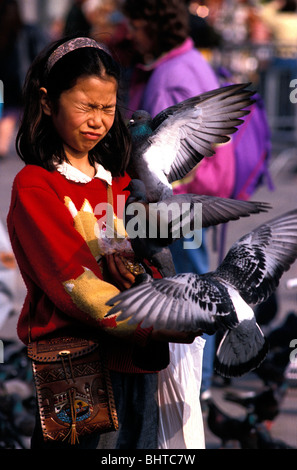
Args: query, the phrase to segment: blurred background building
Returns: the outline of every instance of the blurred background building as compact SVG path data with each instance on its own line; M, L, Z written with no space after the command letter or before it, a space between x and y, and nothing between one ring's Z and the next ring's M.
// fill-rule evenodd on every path
M235 0L213 0L197 1L187 0L189 11L193 38L197 46L220 73L227 73L232 76L222 76L222 80L227 78L234 81L251 80L264 99L270 124L276 141L296 142L296 130L297 126L296 107L289 95L296 86L292 80L297 77L297 13L296 0ZM106 42L123 41L123 18L120 12L121 0L14 0L18 3L22 21L26 24L36 25L43 30L49 39L55 39L64 33L80 29L88 34L105 38ZM0 0L0 18L4 7L11 0ZM1 29L0 36L4 34Z

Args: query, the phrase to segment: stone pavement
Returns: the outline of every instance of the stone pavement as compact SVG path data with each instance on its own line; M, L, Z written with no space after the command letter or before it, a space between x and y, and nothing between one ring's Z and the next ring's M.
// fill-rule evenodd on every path
M275 192L270 192L264 187L259 190L253 198L254 200L269 201L272 205L272 209L266 214L257 215L231 223L227 233L227 248L242 235L246 233L264 221L296 207L297 193L296 186L297 174L289 168L294 160L287 162L285 158L279 157L276 149L271 167L275 169ZM297 428L296 424L297 412L297 388L290 387L281 408L280 413L272 424L270 431L273 437L284 441L288 444L297 448ZM214 383L211 391L215 400L224 411L233 416L242 417L244 413L242 408L225 401L223 395L227 390L238 391L256 391L262 389L263 384L253 373L237 380L232 380L231 384L218 386ZM11 187L14 176L24 166L13 151L10 156L0 163L0 219L5 222L10 200ZM279 311L277 317L270 328L278 325L286 315L288 311L296 309L297 289L288 290L286 286L287 281L291 278L297 277L297 263L295 263L290 271L284 275L278 289ZM16 328L17 314L8 319L0 334L0 339L16 338ZM215 435L210 432L205 422L206 447L213 449L220 448L221 442ZM25 294L25 290L21 278L17 275L16 313L20 310ZM217 260L217 254L213 251L211 255L213 267L215 267ZM237 443L227 444L232 448L238 447Z

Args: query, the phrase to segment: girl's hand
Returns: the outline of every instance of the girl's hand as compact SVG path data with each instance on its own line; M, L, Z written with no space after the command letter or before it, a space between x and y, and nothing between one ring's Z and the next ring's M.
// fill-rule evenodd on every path
M113 280L114 284L122 291L127 289L131 287L134 283L135 277L126 267L123 262L120 258L116 252L112 254L105 255L105 258L108 271L109 274Z
M107 266L109 276L112 278L114 284L121 290L125 290L129 288L133 285L135 281L135 277L126 267L121 259L117 253L112 253L114 254L105 255L106 266ZM198 330L194 332L182 332L167 330L153 330L150 337L152 341L190 344L194 341L197 336L201 336L204 332L202 330Z

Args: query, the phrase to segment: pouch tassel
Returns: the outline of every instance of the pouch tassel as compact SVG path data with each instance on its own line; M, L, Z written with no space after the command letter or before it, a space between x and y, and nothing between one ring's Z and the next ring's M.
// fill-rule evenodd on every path
M73 388L68 391L69 395L69 399L71 414L71 421L72 419L71 427L68 433L65 437L64 440L68 437L69 437L69 442L72 446L79 442L76 426L76 414L77 416L75 401L76 394L76 390Z

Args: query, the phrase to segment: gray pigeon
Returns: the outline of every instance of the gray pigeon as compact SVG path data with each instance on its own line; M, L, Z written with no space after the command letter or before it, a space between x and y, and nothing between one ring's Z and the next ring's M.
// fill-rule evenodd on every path
M264 224L241 238L233 245L222 262L215 271L202 275L189 273L176 275L170 278L154 279L145 274L141 275L133 287L109 300L106 305L112 306L107 316L120 313L119 320L129 319L129 323L140 323L143 328L152 326L156 329L166 329L182 331L196 331L201 329L208 334L213 334L219 329L224 329L224 334L216 353L215 367L218 373L227 377L240 376L257 367L265 357L267 352L267 343L263 334L255 319L254 313L250 305L264 302L277 287L284 272L288 270L297 257L297 210L293 210Z
M249 113L246 108L253 103L252 96L253 92L246 89L249 84L237 84L216 89L188 99L178 104L167 108L153 118L147 112L140 110L133 114L129 126L132 139L132 152L128 172L131 178L141 179L144 183L146 188L146 195L148 202L155 202L172 195L172 182L182 179L186 175L205 157L210 157L215 153L214 144L224 143L230 140L230 135L237 131L237 127L243 122L240 118Z
M249 84L239 84L220 88L189 99L163 110L154 119L145 111L136 111L133 115L129 127L132 139L132 153L128 172L133 179L128 188L130 195L127 201L125 215L126 229L131 239L133 248L138 258L147 259L158 268L163 277L176 274L168 244L188 234L197 228L197 204L202 202L202 228L215 225L267 210L269 204L233 200L206 196L199 196L195 194L173 195L171 183L182 178L198 164L205 156L210 158L214 153L213 144L228 142L230 134L234 133L242 122L240 118L249 112L246 108L252 104L252 92L246 89ZM134 217L131 202L144 203L148 215L157 214L156 219L157 227L153 227L152 217L142 218L142 235L131 234L127 223ZM170 236L160 237L160 219L165 226L164 219L159 217L161 201L166 214L166 209L176 203L179 209L175 220L169 219L167 228ZM153 230L156 236L149 236Z
M205 228L247 216L253 213L265 212L270 206L263 202L238 201L230 199L203 195L189 194L171 195L157 203L148 203L144 184L141 180L133 179L126 189L131 192L126 201L125 218L125 224L134 252L139 259L146 259L156 267L164 278L175 274L174 264L168 246L178 239L186 237L196 229ZM197 210L197 205L201 205L201 211Z

